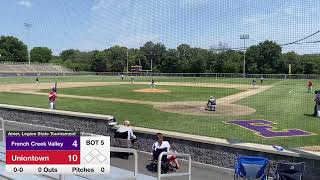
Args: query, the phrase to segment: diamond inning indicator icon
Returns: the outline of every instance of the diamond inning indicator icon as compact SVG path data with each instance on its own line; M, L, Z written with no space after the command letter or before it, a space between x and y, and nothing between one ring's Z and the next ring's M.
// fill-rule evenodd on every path
M91 165L103 165L110 164L110 139L109 137L101 136L87 136L81 138L81 163L82 165L86 164Z

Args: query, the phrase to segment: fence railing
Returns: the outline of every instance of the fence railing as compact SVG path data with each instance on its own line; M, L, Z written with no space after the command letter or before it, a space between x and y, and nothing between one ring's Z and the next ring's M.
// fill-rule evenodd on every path
M163 152L161 153L160 154L158 158L158 165L157 169L158 177L157 175L158 179L159 180L161 180L162 177L171 177L184 176L188 176L188 179L191 180L191 163L192 163L191 159L191 155L189 154L176 153L175 155L181 157L187 157L188 159L188 172L184 173L175 173L161 174L161 161L163 156L165 155L169 155L169 153L167 152Z
M123 148L114 147L110 147L110 152L117 152L132 153L134 156L134 179L138 178L137 177L138 171L138 155L137 151L133 149ZM65 180L65 175L59 175L59 180Z
M125 148L111 147L110 150L112 152L119 152L132 153L134 156L134 178L138 177L137 176L138 170L138 155L137 151L133 149Z
M87 75L95 75L116 76L121 76L122 74L126 76L143 76L158 77L162 76L163 77L195 77L193 78L200 77L221 78L243 78L243 74L241 73L166 73L146 72L141 72L137 73L131 72L125 73L127 72L94 72L96 73L88 72L75 72L75 74L82 75L82 74ZM246 74L245 78L259 78L263 77L265 79L320 79L320 75L318 74Z
M75 76L90 75L113 76L119 76L123 75L128 76L134 76L140 77L138 76L151 77L171 77L192 78L205 77L218 79L219 78L243 78L243 74L239 73L165 73L145 72L141 72L137 73L131 72L125 73L127 72L77 72L69 70L71 71L69 72L51 72L53 73L45 72L41 73L41 76ZM246 74L245 78L254 78L258 79L262 77L265 79L320 79L320 75L316 74ZM29 72L24 73L8 72L10 71L6 72L0 72L0 76L2 77L17 76L34 76L38 74L36 73Z

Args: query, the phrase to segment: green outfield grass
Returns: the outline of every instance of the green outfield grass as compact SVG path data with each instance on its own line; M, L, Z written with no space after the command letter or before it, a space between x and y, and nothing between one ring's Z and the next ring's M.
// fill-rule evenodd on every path
M167 130L194 134L241 141L268 144L276 144L288 147L296 147L314 145L320 145L320 118L310 116L312 113L314 104L313 99L314 93L306 93L306 80L273 80L274 87L266 91L244 99L236 103L251 107L257 110L254 114L247 116L209 117L191 116L162 112L153 108L152 106L89 100L84 100L65 98L58 98L57 105L58 109L74 111L114 115L121 122L127 118L136 126ZM292 129L296 128L314 133L315 135L304 137L274 138L268 139L255 135L251 131L232 125L226 124L222 121L260 119L268 120L278 124L274 125L277 130L286 129ZM64 93L82 95L94 95L102 97L111 97L110 92L114 93L114 97L126 99L134 99L149 100L145 94L140 96L128 94L123 95L135 88L140 88L140 86L120 85L119 86L105 87L76 88L66 89L59 89L59 93ZM9 104L48 108L48 102L47 97L43 96L16 94L3 91L0 95L0 103L5 104ZM189 100L206 100L207 96L211 93L211 88L173 87L169 87L165 86L165 89L169 88L173 88L174 95L175 100L188 100L189 95L193 96ZM240 90L229 89L227 93L222 89L217 90L214 87L214 91L220 93L221 97L235 93ZM151 97L157 101L172 100L165 96ZM223 81L223 83L233 83L238 79L224 79L216 81ZM215 80L207 79L201 79L201 82L215 82ZM245 83L251 79L244 79L237 83ZM315 88L319 88L319 81L315 81ZM87 76L81 80L90 80ZM185 82L181 79L176 82ZM119 81L119 79L114 79L114 81ZM202 93L208 93L203 96Z
M147 85L113 85L111 86L91 87L71 88L59 89L59 93L63 94L67 94L85 96L108 97L126 99L130 99L150 101L161 102L184 101L206 101L210 96L214 96L216 98L220 98L229 95L241 92L241 90L230 88L215 88L193 87L171 86L157 86L157 88L168 90L171 92L165 93L146 93L136 92L132 91L145 88L151 88ZM48 92L48 90L42 90L42 92Z

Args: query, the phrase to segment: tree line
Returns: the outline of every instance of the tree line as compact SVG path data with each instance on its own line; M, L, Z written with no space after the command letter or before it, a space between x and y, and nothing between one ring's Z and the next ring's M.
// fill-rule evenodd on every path
M129 70L130 72L131 66L138 65L142 66L145 71L151 69L155 72L170 73L242 73L243 69L243 60L244 52L232 50L217 51L193 47L187 44L180 44L176 49L167 48L163 43L155 43L150 41L145 43L141 48L129 48L116 45L100 51L96 50L85 52L74 49L63 50L58 56L52 55L52 51L47 47L35 47L30 50L30 58L31 62L49 63L57 63L78 71L111 72L126 72L128 58ZM288 74L289 64L291 64L291 74L320 74L320 55L299 55L293 52L282 53L282 47L272 41L267 40L256 45L249 47L246 51L246 73L255 74ZM12 36L0 36L0 62L8 61L15 62L28 62L28 56L27 45L17 38Z

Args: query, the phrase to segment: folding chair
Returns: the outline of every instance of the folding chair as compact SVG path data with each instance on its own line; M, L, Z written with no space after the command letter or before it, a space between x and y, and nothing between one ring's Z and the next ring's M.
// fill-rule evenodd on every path
M237 180L241 179L242 178L246 180L267 180L268 178L268 176L269 160L265 158L248 156L239 156L236 163L235 168L234 179Z
M277 180L302 180L305 169L305 164L304 162L298 163L288 163L278 162L277 164L276 171L273 175L274 179Z
M128 137L128 133L127 131L125 132L115 132L115 134L113 140L114 144L112 144L116 147L125 148L131 148L131 142L127 139ZM130 153L122 152L112 152L112 156L120 158L127 159L129 158Z

